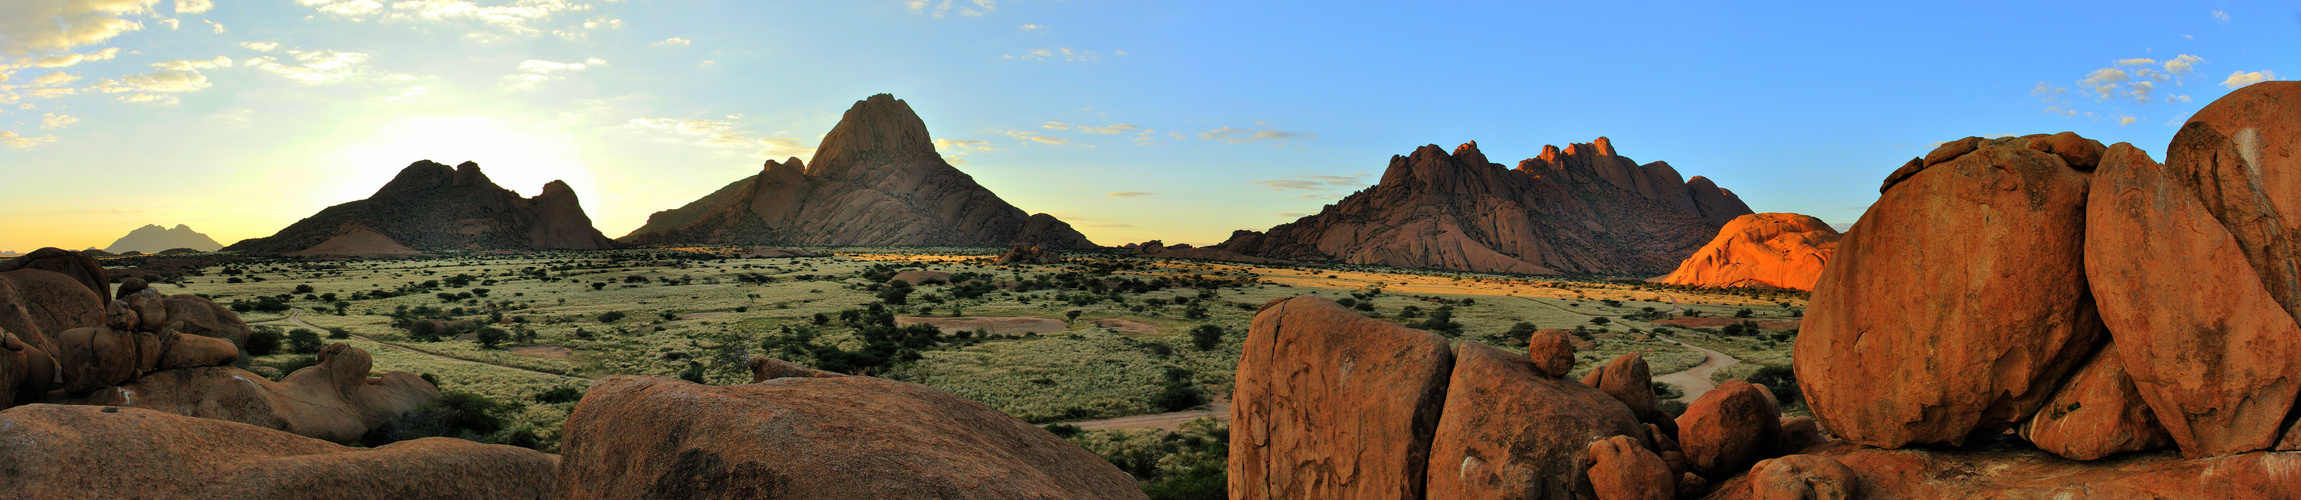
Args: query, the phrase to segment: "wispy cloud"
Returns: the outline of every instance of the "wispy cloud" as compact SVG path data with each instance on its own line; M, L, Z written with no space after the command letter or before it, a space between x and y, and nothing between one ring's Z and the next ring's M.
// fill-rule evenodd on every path
M955 12L961 15L970 17L983 16L996 10L996 0L975 0L963 3L952 0L942 0L938 2L931 0L907 0L905 3L912 12L939 18Z
M1126 192L1119 192L1109 193L1105 196L1119 198L1129 198L1149 196L1155 195L1157 193L1149 192L1130 191Z
M675 36L656 42L649 44L652 46L687 46L692 44L691 40Z
M1103 126L1085 125L1077 125L1056 121L1049 121L1042 125L1042 128L1054 130L1069 130L1097 134L1119 134L1137 130L1142 127L1130 124L1120 124Z
M591 67L606 65L606 61L599 58L589 58L581 62L565 63L534 59L525 60L517 66L518 72L504 77L503 87L508 90L534 90L545 82L564 79L567 73L584 70Z
M0 3L0 55L23 56L39 53L67 51L77 47L101 43L127 32L144 29L143 22L125 17L139 15L159 15L149 7L156 2L148 0L48 0L34 1L13 0Z
M40 128L45 129L62 129L81 120L75 116L51 113L44 113L42 116L42 124Z
M1297 190L1306 191L1334 191L1342 189L1354 189L1366 186L1367 173L1344 176L1306 173L1278 179L1252 181L1248 183L1279 191Z
M1231 127L1227 126L1196 134L1199 139L1240 144L1264 141L1292 141L1313 140L1317 138L1317 134L1309 132L1285 131L1266 128L1258 129Z
M1075 62L1083 62L1099 60L1101 56L1092 50L1065 48L1054 48L1052 49L1032 49L1019 54L1011 54L1003 55L1002 58L1034 61L1047 60L1055 60ZM1117 55L1125 55L1122 50Z
M27 149L42 143L51 143L56 141L56 137L52 135L33 137L25 137L11 131L0 131L0 144L20 149Z
M1026 31L1033 31L1041 29L1041 26L1034 24L1025 24L1017 27L1018 29Z
M280 44L273 42L251 41L237 42L239 46L260 52L270 52L279 48Z
M2230 16L2225 11L2219 10L2212 10L2210 14L2212 18L2221 23L2226 24L2230 22Z
M474 31L465 33L465 38L480 41L500 40L504 34L524 36L540 35L546 31L544 25L560 15L590 11L595 7L591 3L575 0L513 0L501 5L483 6L468 0L296 0L297 4L309 7L321 14L353 22L458 23L478 27L490 28L490 32ZM621 28L621 20L596 17L550 32L563 38L581 39L583 30Z
M992 147L990 141L980 140L945 139L940 138L932 140L935 147L946 154L974 152L1001 151Z
M347 81L360 73L371 56L367 53L329 50L303 50L291 49L285 51L287 59L270 56L255 57L244 62L244 66L277 75L302 84L317 85Z
M2145 105L2157 102L2172 104L2192 102L2192 96L2170 92L2184 85L2187 79L2196 74L2198 65L2207 61L2196 55L2183 54L2163 61L2152 58L2131 58L2114 60L2110 66L2094 70L2068 88L2041 81L2031 90L2031 95L2045 105L2044 112L2074 118L2098 119L2115 114L2117 107L2090 111L2068 96L2074 86L2077 96L2090 97L2093 103L2124 101L2134 105ZM2131 123L2127 115L2118 114L2120 123Z
M1010 130L1003 133L1017 139L1027 140L1052 145L1060 145L1072 142L1071 139L1060 138L1042 135L1037 133Z
M736 129L734 122L704 119L683 120L671 118L649 118L630 119L624 127L630 129L671 134L675 137L683 137L695 145L715 148L736 149L752 149L754 156L765 158L802 157L812 155L814 147L797 138L779 137L760 138L750 137L750 132Z

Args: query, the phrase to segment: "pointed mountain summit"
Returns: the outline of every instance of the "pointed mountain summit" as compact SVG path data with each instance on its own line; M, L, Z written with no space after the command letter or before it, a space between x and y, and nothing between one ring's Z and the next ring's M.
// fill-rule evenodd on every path
M224 249L261 254L333 255L404 254L410 250L479 249L611 249L616 245L595 229L572 190L564 182L553 181L535 198L525 198L492 182L473 161L452 167L424 159L411 164L369 198L333 206L289 226L271 237L244 240Z
M197 232L185 225L180 224L171 229L156 225L146 225L134 230L102 250L106 252L117 254L133 251L150 254L166 250L187 248L204 252L213 252L224 247L207 235Z
M1715 235L1724 224L1752 211L1734 194L1699 176L1686 180L1664 162L1641 164L1617 154L1607 137L1588 143L1545 147L1540 156L1520 162L1515 170L1490 162L1473 141L1450 152L1436 145L1423 146L1407 156L1394 156L1378 184L1351 195L1317 213L1263 232L1239 231L1216 248L1266 258L1505 273L1655 275L1670 271Z
M1088 248L1096 246L1065 223L1047 214L1030 214L1006 202L945 161L936 151L925 124L905 102L881 93L856 103L824 138L810 162L793 157L782 162L767 161L759 174L740 180L683 207L654 213L645 225L617 241L633 245L700 244L719 245L874 246L994 246L1027 245L1051 248Z

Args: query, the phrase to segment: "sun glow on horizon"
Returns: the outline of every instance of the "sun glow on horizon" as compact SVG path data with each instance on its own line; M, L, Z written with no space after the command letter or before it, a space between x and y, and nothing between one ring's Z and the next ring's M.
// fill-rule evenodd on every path
M479 116L398 118L376 130L368 139L343 148L327 156L327 162L339 167L330 204L367 198L412 163L426 159L451 166L472 160L494 183L528 198L540 193L544 185L554 180L566 181L584 202L586 213L597 212L591 204L599 200L596 177L582 159L575 136L542 130L524 130L494 118Z

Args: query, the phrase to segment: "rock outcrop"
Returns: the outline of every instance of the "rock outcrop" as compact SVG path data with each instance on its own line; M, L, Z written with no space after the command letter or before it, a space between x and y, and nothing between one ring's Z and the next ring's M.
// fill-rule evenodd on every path
M2301 394L2301 328L2266 286L2275 283L2246 260L2250 242L2238 241L2232 233L2261 229L2247 225L2274 222L2276 214L2252 214L2233 232L2182 182L2215 176L2268 178L2269 171L2252 173L2244 164L2235 164L2236 172L2172 172L2128 144L2111 146L2095 176L2094 207L2089 221L2086 265L2095 297L2110 328L2127 373L2174 441L2190 456L2210 456L2265 449L2276 443L2297 394ZM2193 136L2201 128L2192 126L2176 137Z
M1017 245L995 258L995 262L1002 265L1013 264L1053 264L1063 262L1063 258L1057 252L1036 246L1027 246Z
M1614 436L1592 443L1587 453L1592 464L1587 473L1595 497L1601 500L1669 500L1676 497L1675 476L1662 459L1632 438L1625 436Z
M1445 337L1365 317L1324 298L1302 297L1266 303L1251 324L1238 366L1233 398L1228 477L1231 498L1414 498L1422 495L1431 462L1433 433L1438 428L1441 408L1448 403L1447 385L1456 361Z
M1489 272L1544 274L1567 273L1658 275L1669 271L1715 235L1729 220L1752 212L1735 195L1698 176L1686 181L1665 162L1641 164L1616 154L1606 137L1592 143L1546 148L1541 156L1521 162L1515 170L1493 163L1470 142L1450 153L1436 145L1425 146L1406 156L1394 156L1378 184L1351 195L1313 215L1260 232L1242 231L1215 248L1263 258Z
M553 458L529 449L444 438L428 438L395 443L372 449L351 447L244 424L130 408L34 404L0 411L0 496L11 498L316 498L345 499L554 498Z
M1676 419L1660 409L1660 401L1653 391L1650 368L1641 353L1631 353L1620 356L1586 375L1581 381L1585 385L1600 389L1626 405L1641 422L1657 426L1660 432L1673 436L1677 435Z
M558 485L565 498L1145 498L1132 478L1101 458L1046 431L975 402L915 384L858 376L771 378L749 385L716 387L657 377L615 376L601 380L587 392L565 424Z
M1196 247L1186 244L1165 245L1162 240L1152 240L1135 245L1135 254L1147 257L1218 261L1270 265L1290 265L1295 263L1290 261L1251 256L1215 247Z
M161 253L178 249L185 249L198 252L211 252L219 250L224 246L208 236L193 230L187 226L180 224L173 228L164 228L158 225L146 225L133 230L104 249L107 253L124 254L128 252Z
M1037 246L1053 249L1091 248L1095 246L1067 224L1047 214L1029 214L1007 203L943 159L936 151L925 124L906 103L884 93L857 102L825 137L811 160L767 161L761 173L736 182L680 208L654 213L646 224L617 241L633 245L705 244L714 245L890 246Z
M5 261L0 261L0 273L26 269L44 270L58 273L71 278L91 290L99 297L112 297L108 275L101 265L94 259L82 253L63 250L51 247L42 249Z
M1653 280L1661 283L1708 287L1746 287L1753 286L1803 290L1810 290L1835 251L1841 234L1820 219L1793 213L1759 213L1739 216L1721 229L1715 238L1681 263L1674 272Z
M106 301L89 287L70 276L40 269L18 269L0 273L0 331L13 332L24 342L46 353L56 354L56 339L66 330L104 325Z
M143 375L129 383L93 391L85 396L53 402L141 408L188 416L236 422L334 442L354 442L367 432L442 396L436 387L413 374L399 370L371 378L372 360L365 351L339 342L322 348L316 364L291 373L278 382L229 366L163 370Z
M1962 444L1970 434L2000 432L2030 417L2102 335L2103 327L2090 296L2084 263L2088 175L2071 167L2076 161L2029 147L2047 135L1984 140L1973 138L1944 145L1901 176L1845 235L1814 288L1794 354L1797 373L1831 375L1799 378L1803 394L1821 424L1849 442L1891 448L1918 443Z
M2290 498L2301 483L2290 471L2301 469L2301 454L2260 452L2201 459L2185 459L2170 453L2156 453L2103 462L2074 462L2036 450L2008 449L1964 451L1907 449L1886 450L1843 445L1805 455L1837 462L1843 471L1818 460L1799 458L1794 469L1779 468L1782 459L1766 465L1763 470L1721 483L1708 500L1787 498ZM1772 496L1771 492L1797 488L1801 483L1816 496ZM1822 496L1823 491L1849 491L1854 494L1842 497Z
M491 182L476 163L466 162L453 167L423 159L410 165L369 198L329 207L268 237L247 239L225 249L254 254L283 254L363 256L380 248L389 253L396 245L417 250L460 249L614 249L615 244L593 228L571 189L556 180L534 198L524 198Z
M1693 471L1709 479L1723 479L1746 470L1757 461L1774 455L1781 436L1781 413L1773 397L1760 387L1738 379L1726 381L1689 404L1684 414L1677 418L1679 448L1683 450Z
M2108 342L2085 361L2039 412L2022 425L2019 434L2040 449L2075 460L2094 460L2118 453L2156 449L2173 443L2148 403L2137 390L2122 361L2114 342Z
M1644 437L1646 431L1625 406L1605 393L1575 381L1541 373L1533 361L1484 344L1464 342L1456 350L1455 362L1429 458L1427 495L1433 498L1574 498L1595 493L1593 483L1585 474L1593 441L1616 436Z

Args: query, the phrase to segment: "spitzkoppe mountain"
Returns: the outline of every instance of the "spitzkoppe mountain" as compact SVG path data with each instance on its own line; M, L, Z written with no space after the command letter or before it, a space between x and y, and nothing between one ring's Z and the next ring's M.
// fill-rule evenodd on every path
M156 225L146 225L132 231L103 250L115 254L133 251L147 253L155 253L166 250L185 248L206 252L219 251L223 246L207 235L197 232L185 225L180 224L171 229Z
M1026 245L1060 249L1095 247L1084 236L1050 214L1028 214L1006 202L945 161L936 151L925 124L905 102L883 93L856 103L824 139L811 160L766 161L762 172L729 185L686 206L653 214L645 225L618 240L631 245L690 244L832 246L995 246Z
M1559 148L1547 145L1539 157L1521 161L1515 170L1490 162L1473 141L1451 152L1431 144L1405 156L1395 156L1377 185L1350 195L1316 214L1262 232L1239 231L1216 248L1267 258L1471 271L1541 274L1573 273L1651 276L1667 272L1713 237L1728 221L1752 211L1734 194L1699 176L1684 180L1667 162L1640 164L1616 153L1607 137L1588 143Z
M361 248L378 247L383 254L417 250L466 249L606 249L616 245L595 229L581 207L574 191L562 181L552 181L535 198L524 198L491 182L475 163L467 162L453 167L423 159L408 166L370 198L329 207L269 237L244 240L225 249L250 253L315 255L305 249L343 249L319 253L331 255L363 255Z

